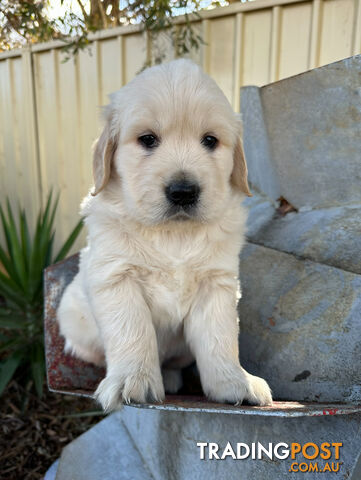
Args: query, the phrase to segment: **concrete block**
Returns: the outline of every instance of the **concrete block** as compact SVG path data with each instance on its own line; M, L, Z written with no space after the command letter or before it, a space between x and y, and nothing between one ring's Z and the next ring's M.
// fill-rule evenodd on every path
M149 472L133 442L123 424L119 421L114 421L114 416L109 416L85 433L72 442L63 449L57 469L56 480L153 480Z
M241 254L240 268L242 283L242 298L239 304L240 330L240 361L252 373L266 378L272 388L275 398L302 401L335 402L359 402L361 398L361 276L353 273L307 260L299 260L292 255L249 243Z
M246 133L245 150L248 162L250 179L254 186L274 199L281 194L298 209L305 206L318 208L353 204L361 204L361 173L360 162L361 140L361 54L353 57L259 88L257 101L256 87L246 87L242 89L241 105L245 124L244 128ZM268 181L275 188L267 188Z
M241 331L240 342L240 360L251 372L266 378L270 383L276 398L305 401L361 402L361 255L361 82L361 54L263 87L246 87L242 89L241 102L245 136L245 150L254 197L245 201L249 208L248 233L249 244L241 256L240 273L244 296L239 305ZM298 211L282 216L277 212L278 199L283 196Z
M361 206L353 206L333 207L325 209L314 209L306 211L288 213L284 216L278 214L274 206L260 195L256 195L247 202L249 209L247 236L250 242L292 254L301 257L356 273L361 274Z
M270 198L274 200L278 199L281 195L281 187L279 183L279 179L274 169L272 161L268 137L261 98L261 89L253 86L241 88L241 105L243 125L243 133L244 145L248 166L248 178L253 187L261 191Z
M201 413L191 413L136 409L126 406L119 415L130 434L135 440L155 480L208 480L212 479L223 480L247 480L252 479L275 480L300 478L301 474L290 472L291 459L264 458L260 460L247 459L236 460L229 457L223 460L200 460L200 452L196 442L216 442L223 451L229 441L235 449L237 442L249 444L259 442L266 446L270 443L276 444L281 442L289 445L293 442L304 443L343 442L340 458L341 465L339 475L350 480L360 480L356 474L360 449L359 432L361 424L361 414L351 415L293 418L271 417ZM334 478L336 473L302 473L302 478L306 480L329 480ZM325 462L321 459L317 459L321 467Z

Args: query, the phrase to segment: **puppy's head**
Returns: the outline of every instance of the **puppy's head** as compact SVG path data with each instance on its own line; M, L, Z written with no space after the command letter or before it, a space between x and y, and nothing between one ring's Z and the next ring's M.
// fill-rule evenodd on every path
M247 180L247 170L241 139L241 124L221 90L198 66L188 60L177 60L167 64L150 68L139 75L127 85L111 96L111 102L106 111L106 126L96 145L93 165L95 186L94 195L106 188L111 177L113 192L117 192L128 214L142 223L150 225L163 222L187 220L204 222L216 220L222 215L232 195L239 193L250 195Z

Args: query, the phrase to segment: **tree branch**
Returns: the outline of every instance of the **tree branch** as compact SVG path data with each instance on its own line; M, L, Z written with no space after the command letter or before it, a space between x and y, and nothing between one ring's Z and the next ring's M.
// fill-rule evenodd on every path
M103 28L106 29L107 27L107 21L104 9L101 0L98 0L98 5L102 20L103 24Z
M88 18L88 14L87 14L84 6L81 0L77 0L77 2L79 5L81 9L84 19L85 23Z

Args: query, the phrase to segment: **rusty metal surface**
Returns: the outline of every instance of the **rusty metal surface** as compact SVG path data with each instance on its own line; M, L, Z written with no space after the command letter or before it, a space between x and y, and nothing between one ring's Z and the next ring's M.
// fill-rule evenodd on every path
M61 297L66 286L72 281L78 270L79 255L78 254L47 268L44 273L44 319L45 347L48 387L53 391L62 391L65 393L77 393L77 391L88 392L89 396L94 391L98 383L104 376L105 370L85 362L68 354L64 354L64 340L59 334L58 325L56 321L56 313Z
M92 398L95 389L105 374L104 369L82 361L70 355L64 353L64 339L60 336L56 320L56 311L66 285L70 283L78 271L79 255L74 255L66 260L50 267L44 272L45 292L45 317L44 321L45 335L45 346L48 384L49 390L55 392ZM238 406L214 403L201 396L189 395L168 395L163 404L132 404L131 406L140 408L189 412L223 413L232 414L291 417L334 415L341 415L361 412L361 405L324 404L289 402L274 402L272 406L266 407L257 407L244 405Z

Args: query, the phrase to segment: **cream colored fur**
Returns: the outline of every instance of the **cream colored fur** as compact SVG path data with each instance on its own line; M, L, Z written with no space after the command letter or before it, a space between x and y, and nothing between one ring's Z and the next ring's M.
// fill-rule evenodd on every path
M238 324L236 310L238 255L243 243L246 214L240 204L244 194L248 194L247 171L241 140L241 124L222 92L211 79L190 61L178 60L145 71L111 97L111 102L105 112L106 125L94 151L94 190L83 200L82 209L88 229L88 246L82 250L79 273L65 291L58 312L59 329L66 340L66 349L79 357L97 364L106 363L107 374L96 390L96 397L106 410L116 409L124 402L163 401L165 388L174 394L181 386L180 369L196 359L204 392L210 399L221 402L241 403L245 399L255 404L264 405L272 401L269 387L263 379L250 375L240 366L238 356ZM201 187L199 206L193 216L177 215L169 218L169 207L164 191L166 183L181 173L198 182ZM160 145L149 153L138 141L139 136L152 133L160 138ZM212 153L200 143L205 133L218 137L219 144Z

